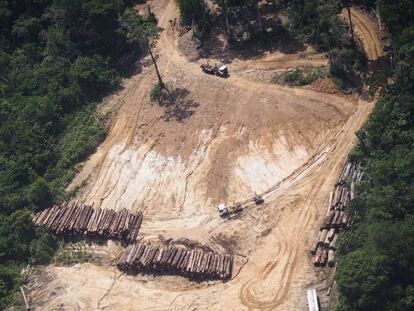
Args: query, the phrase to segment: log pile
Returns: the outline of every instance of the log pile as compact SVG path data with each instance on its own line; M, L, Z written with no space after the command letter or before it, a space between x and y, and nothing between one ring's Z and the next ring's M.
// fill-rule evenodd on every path
M135 241L142 222L142 213L134 214L125 209L118 211L106 209L96 209L89 205L84 204L72 203L67 202L60 205L56 205L35 214L32 220L34 225L38 227L44 227L57 234L96 236L111 239L121 239L129 241Z
M142 243L137 243L128 246L122 253L118 260L117 265L120 270L134 273L145 272L173 274L186 276L191 278L204 279L227 279L231 277L233 260L231 254L221 254L201 248L191 248L181 245L154 245Z
M349 219L347 214L344 210L348 205L350 201L356 199L356 187L360 182L363 176L363 174L358 167L351 163L347 162L344 166L335 187L334 191L330 193L327 215L321 226L315 241L310 252L314 257L313 262L315 266L326 266L327 263L332 268L335 264L335 259L336 243L340 230L346 230L349 225Z

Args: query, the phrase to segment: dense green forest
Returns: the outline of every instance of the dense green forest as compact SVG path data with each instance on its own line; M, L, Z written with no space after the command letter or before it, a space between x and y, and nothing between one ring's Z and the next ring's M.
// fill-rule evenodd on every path
M68 195L63 191L75 173L75 165L93 151L105 136L104 116L99 116L95 111L94 106L104 96L118 87L122 76L128 74L138 53L143 51L146 43L142 40L154 23L154 18L143 19L131 9L132 0L0 0L0 208L0 310L13 301L13 294L20 281L20 270L26 263L46 263L56 248L56 240L46 233L33 231L30 219L32 212L39 210Z
M359 189L360 195L353 209L356 213L351 231L347 233L341 244L341 258L337 272L337 280L340 297L339 310L414 310L414 224L414 51L414 4L410 1L368 1L365 6L377 7L391 37L390 50L394 50L394 82L387 87L385 94L376 104L375 110L364 127L357 134L359 139L358 144L351 156L351 160L362 164L362 168L365 172L363 183Z

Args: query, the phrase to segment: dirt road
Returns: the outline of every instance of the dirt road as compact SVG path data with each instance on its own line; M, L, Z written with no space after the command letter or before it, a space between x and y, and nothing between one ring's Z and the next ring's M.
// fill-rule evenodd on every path
M254 69L267 70L275 70L286 69L303 66L328 66L328 60L323 53L317 53L312 47L308 46L306 50L300 53L296 53L288 54L273 52L265 55L259 59L256 59L248 62L244 61L240 64L244 70Z
M351 8L351 18L355 33L360 41L363 48L367 56L368 60L373 61L378 59L384 56L383 45L379 38L379 32L377 24L370 18L359 9L357 8ZM349 22L348 18L348 14L346 10L342 11L342 16L346 22Z
M322 281L326 276L314 271L307 252L326 210L326 201L344 160L351 149L355 139L354 132L360 128L371 111L373 104L351 97L340 96L304 89L287 88L273 84L254 82L237 73L244 66L256 66L257 61L237 60L228 80L202 74L198 63L190 62L177 50L177 36L167 22L178 15L174 0L151 1L151 6L164 30L157 46L158 62L162 75L173 92L180 98L181 104L172 111L149 102L149 91L156 81L152 65L144 67L143 72L125 81L123 90L107 99L99 109L115 111L108 137L95 154L88 159L71 186L75 187L86 179L87 183L76 198L106 208L127 208L144 211L144 220L141 232L147 237L162 235L167 238L187 238L208 244L214 249L226 249L234 253L236 260L232 279L226 283L217 282L195 283L180 277L141 275L135 277L123 275L113 268L88 264L65 267L47 266L46 271L49 281L31 294L36 310L53 310L63 308L69 310L305 310L305 287ZM264 206L247 210L239 218L225 221L218 217L216 207L219 202L231 203L251 197L254 192L269 191ZM121 248L111 245L113 255Z

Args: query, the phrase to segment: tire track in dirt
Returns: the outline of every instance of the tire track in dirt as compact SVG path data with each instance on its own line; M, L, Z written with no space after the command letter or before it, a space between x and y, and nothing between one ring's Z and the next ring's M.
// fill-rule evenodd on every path
M376 27L365 14L358 9L354 8L351 8L351 19L356 33L362 44L362 46L369 60L374 61L384 56L383 46L381 42L378 38L377 31ZM346 10L341 14L345 19L348 16Z
M352 147L354 128L359 128L365 120L373 105L367 105L359 109L359 113L346 123L337 140L337 148L333 148L334 151L327 163L323 162L305 176L300 183L302 185L307 185L308 191L306 197L299 205L297 209L301 211L298 216L293 215L292 217L298 217L297 225L294 231L286 236L294 239L285 242L289 250L275 254L271 263L266 263L260 274L256 277L247 281L241 288L239 296L242 303L249 308L258 309L274 309L281 305L285 300L289 293L294 273L297 268L297 263L299 256L304 256L302 241L307 232L312 232L312 219L317 215L318 203L322 195L318 195L321 189L329 185L329 178L322 177L332 175L339 170L343 162L344 157ZM284 264L283 271L278 282L274 286L274 295L272 299L267 299L268 295L264 296L256 296L254 290L254 286L264 282L272 273L274 269L278 265ZM283 195L279 199L281 204L285 204ZM293 184L291 188L296 187ZM289 192L288 188L285 193ZM277 245L281 244L280 240Z
M247 91L257 91L258 89L265 94L274 93L274 97L278 97L282 96L288 100L297 97L310 97L310 101L318 99L318 93L311 91L301 90L299 95L296 90L289 90L285 88L281 88L273 87L269 89L268 85L256 83L252 84L250 81L245 81L241 78L233 76L229 80L230 84L238 85ZM132 121L127 121L125 132L126 132L128 142L125 148L127 148L133 140L139 117L143 103L143 100L147 94L147 91L150 86L148 82L145 82L140 84L134 94L141 94L141 104ZM108 169L101 173L103 163L108 164L106 157L108 150L106 150L106 153L100 162L99 167L96 171L96 176L100 176L100 178L94 182L101 182L100 186L89 187L89 191L95 190L94 194L86 192L84 197L92 199L97 197L100 193L105 192L100 189L106 188L104 184L110 173ZM193 69L197 67L197 74L192 73L195 80L198 76L205 78L198 68L194 63L189 63L182 57L175 57L173 58L167 58L167 63L174 62L178 69L184 66ZM163 44L158 49L164 53L178 53L168 44L169 40L160 40ZM331 109L332 105L330 104L329 100L323 101L323 105ZM115 182L107 193L112 193L115 188L117 187ZM342 116L345 114L339 110L341 109L333 109L338 115ZM313 117L317 118L318 111L310 111ZM228 94L223 94L226 96L221 96L220 101L227 100ZM222 92L226 93L227 91L224 86ZM216 92L214 96L218 97L220 93ZM118 135L115 133L110 133L110 136ZM170 2L168 7L170 7L172 2ZM218 124L221 122L215 122Z
M130 140L133 135L130 124L137 125L141 109L144 104L145 96L148 91L151 72L141 74L145 76L134 82L134 87L131 89L125 89L125 93L122 97L125 104L120 108L123 109L132 110L132 122L123 119L131 119L131 115L126 115L122 112L122 119L117 118L115 122L112 125L105 141L100 146L100 150L95 154L96 158L94 160L95 166L89 177L100 176L101 183L99 187L91 187L81 196L84 199L96 196L98 191L103 187L103 183L107 180L107 175L110 171L106 169L107 164L107 157L113 146L117 143L121 141L121 137L125 135ZM128 101L124 101L126 97L134 96L138 93L140 89L143 89L143 94L138 102L139 104L139 108L137 112L132 107L128 107ZM134 131L136 127L132 127L132 131ZM115 183L112 188L112 189L116 187ZM120 114L121 110L117 112ZM95 189L94 193L91 192Z
M272 261L268 269L264 269L264 273L260 274L258 278L249 281L242 286L240 298L243 304L251 308L267 309L274 308L281 304L289 292L293 271L295 268L300 248L298 242L301 237L301 233L307 231L311 219L314 215L315 209L310 208L316 196L314 195L318 192L324 181L322 180L317 180L316 184L308 194L304 202L298 207L302 212L300 213L295 231L288 235L294 237L293 241L288 244L288 241L284 241L286 247L282 253L278 253L274 255L274 261ZM284 266L282 274L274 290L275 294L271 300L261 299L261 297L255 297L252 287L261 281L264 281L272 272L280 261L283 261Z

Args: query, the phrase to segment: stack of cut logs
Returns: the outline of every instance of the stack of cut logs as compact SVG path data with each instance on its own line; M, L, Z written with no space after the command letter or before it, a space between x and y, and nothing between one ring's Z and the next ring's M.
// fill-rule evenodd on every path
M125 209L117 211L106 209L95 209L90 205L66 202L60 205L56 205L52 207L35 214L32 220L35 226L47 228L56 234L80 235L95 236L113 239L121 239L129 241L135 241L142 222L142 213L134 214Z
M340 229L347 229L349 224L348 215L343 211L351 200L355 199L356 195L356 185L361 181L363 174L356 166L350 163L345 163L337 183L334 191L330 193L327 215L325 220L321 226L317 236L316 241L311 250L311 254L315 256L313 262L315 266L326 266L327 263L332 268L335 264L335 257L336 243Z
M220 254L202 249L190 249L182 245L175 245L163 246L140 243L128 246L118 259L117 265L120 270L134 273L143 272L163 273L183 275L194 278L203 279L227 279L231 277L233 259L231 255L227 254Z

